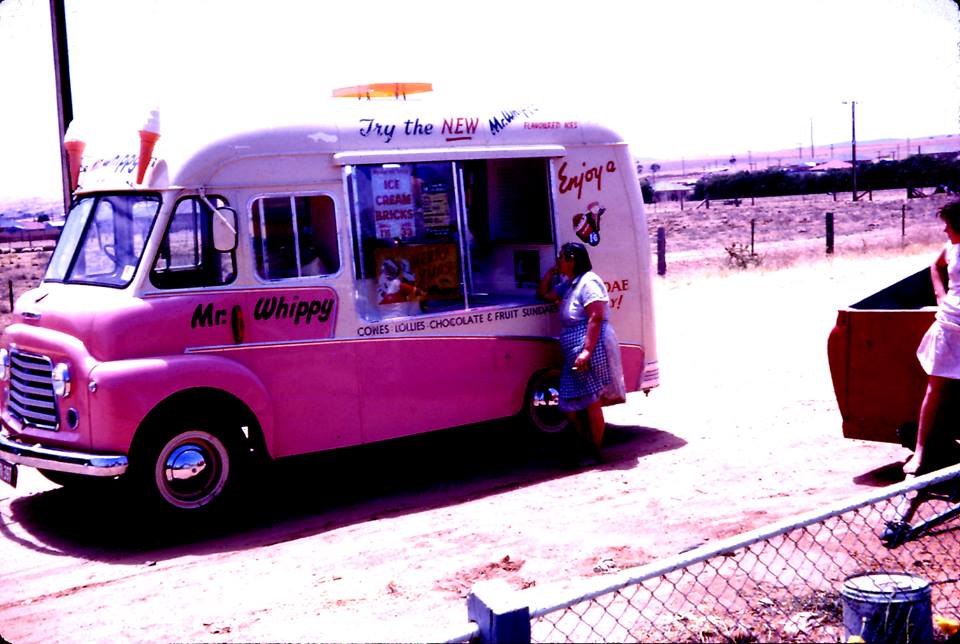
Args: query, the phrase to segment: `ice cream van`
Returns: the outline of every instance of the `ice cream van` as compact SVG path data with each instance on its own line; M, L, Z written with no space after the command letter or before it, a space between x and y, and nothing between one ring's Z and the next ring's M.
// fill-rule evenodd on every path
M92 129L80 140L67 133L75 197L40 286L20 296L0 348L1 415L0 478L16 486L17 466L36 468L56 484L69 485L96 477L123 477L158 508L185 513L206 512L245 488L237 484L269 460L369 443L516 415L549 433L566 425L556 406L559 358L557 308L536 298L537 283L565 241L586 243L596 272L608 283L612 322L619 336L628 391L650 390L658 385L648 232L636 171L628 146L614 131L581 117L527 104L445 104L429 98L379 100L377 86L363 86L315 107L306 122L181 118Z

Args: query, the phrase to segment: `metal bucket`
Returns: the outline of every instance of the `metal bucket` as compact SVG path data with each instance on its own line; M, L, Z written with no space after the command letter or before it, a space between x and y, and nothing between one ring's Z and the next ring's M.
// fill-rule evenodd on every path
M847 641L850 636L859 636L867 642L928 643L934 640L931 610L931 588L926 580L903 573L875 573L855 575L846 579L841 591L844 631L843 641Z

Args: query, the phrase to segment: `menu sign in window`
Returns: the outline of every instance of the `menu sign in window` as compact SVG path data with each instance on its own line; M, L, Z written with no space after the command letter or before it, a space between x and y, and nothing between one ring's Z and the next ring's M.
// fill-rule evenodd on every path
M372 192L374 200L374 221L377 239L405 239L414 237L416 233L412 175L410 167L390 167L388 168L371 168Z
M423 221L427 234L433 237L446 237L451 231L451 225L452 221L446 183L434 183L424 187L421 197L423 209Z

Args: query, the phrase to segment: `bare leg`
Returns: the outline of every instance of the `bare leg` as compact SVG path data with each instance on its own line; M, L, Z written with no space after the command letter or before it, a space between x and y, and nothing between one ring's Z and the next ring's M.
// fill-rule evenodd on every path
M565 412L565 413L576 434L580 436L584 436L584 432L580 416L578 411L569 412Z
M590 439L595 449L599 451L603 439L605 428L605 422L601 403L599 401L594 403L587 408L587 413L590 431Z
M941 401L943 391L948 379L938 376L929 376L927 388L921 405L916 445L913 454L903 466L904 473L908 475L915 475L923 464L924 450L927 441L934 426Z
M604 426L601 407L597 402L595 411L592 405L583 411L567 412L567 416L581 442L581 448L587 455L588 459L600 460L599 442L602 438ZM597 412L599 412L599 433L596 429Z

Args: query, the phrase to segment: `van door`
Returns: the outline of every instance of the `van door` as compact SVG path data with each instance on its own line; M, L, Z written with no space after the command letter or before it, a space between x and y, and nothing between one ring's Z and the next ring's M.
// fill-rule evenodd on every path
M262 284L255 296L252 319L248 320L250 349L245 353L249 363L269 389L274 400L277 426L276 450L278 456L310 452L360 443L356 358L353 344L335 339L336 326L342 303L339 282L343 278L341 249L336 202L331 193L258 194L250 204L254 278Z

